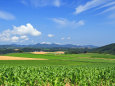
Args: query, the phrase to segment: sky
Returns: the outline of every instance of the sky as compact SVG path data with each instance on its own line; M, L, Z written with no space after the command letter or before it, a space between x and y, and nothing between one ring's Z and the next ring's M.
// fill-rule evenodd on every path
M60 44L65 44L86 45L92 45L101 46L106 45L111 43L115 43L115 0L0 0L0 43L1 45L6 44L19 44L23 45L40 43L43 44L49 44L53 43Z

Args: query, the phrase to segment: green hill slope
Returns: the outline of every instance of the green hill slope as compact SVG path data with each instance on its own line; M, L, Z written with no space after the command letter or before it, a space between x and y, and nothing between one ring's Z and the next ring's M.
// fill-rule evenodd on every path
M115 56L115 43L112 44L111 44L98 48L94 49L93 52L100 53L101 53L114 54Z

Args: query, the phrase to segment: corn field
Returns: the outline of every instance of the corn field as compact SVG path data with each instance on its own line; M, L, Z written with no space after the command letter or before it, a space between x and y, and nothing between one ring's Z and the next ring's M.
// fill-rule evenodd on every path
M1 66L0 69L0 86L115 86L115 66L107 66L109 67L103 66L97 66L99 67L93 66L37 66L39 67L33 66Z

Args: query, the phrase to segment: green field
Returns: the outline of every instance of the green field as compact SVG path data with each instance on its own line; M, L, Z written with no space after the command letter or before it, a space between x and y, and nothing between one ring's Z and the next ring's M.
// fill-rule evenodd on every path
M60 55L50 54L38 55L27 53L13 53L11 54L5 54L4 56L24 57L33 58L40 58L49 59L47 60L27 60L29 61L25 60L21 61L22 60L18 60L12 61L14 60L6 61L0 61L0 85L3 86L115 86L115 55L91 53L83 54L58 54Z
M5 56L10 56L23 57L37 58L42 58L51 59L74 59L78 57L85 57L96 58L100 58L111 59L115 59L115 55L105 54L92 53L82 54L58 54L60 55L52 54L38 54L24 53L13 53L9 54L5 54ZM59 58L57 58L57 57L58 57Z

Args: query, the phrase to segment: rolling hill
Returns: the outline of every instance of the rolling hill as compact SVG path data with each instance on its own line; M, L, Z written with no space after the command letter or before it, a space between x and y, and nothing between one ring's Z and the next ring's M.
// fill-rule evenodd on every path
M93 48L93 52L100 53L113 54L115 54L115 43L111 44L104 46L94 49Z

